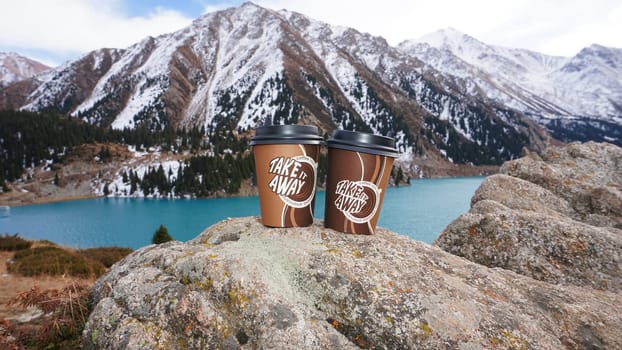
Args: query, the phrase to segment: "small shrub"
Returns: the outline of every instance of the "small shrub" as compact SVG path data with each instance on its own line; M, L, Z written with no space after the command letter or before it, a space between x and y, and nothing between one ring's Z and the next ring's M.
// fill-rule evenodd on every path
M53 289L42 291L36 285L29 291L20 293L11 300L9 304L18 305L25 308L30 307L36 307L40 309L47 315L38 332L17 332L18 340L23 344L28 344L39 349L76 349L80 347L82 331L90 313L88 301L89 290L88 286L81 284L70 284L61 289Z
M18 233L13 235L5 234L0 236L0 251L14 251L26 249L31 248L32 242L24 239L18 236Z
M133 250L129 248L117 247L101 247L97 248L92 248L80 250L79 253L85 257L95 260L103 264L107 268L111 267L115 263L119 261L129 254L133 252Z
M86 278L91 277L97 277L104 273L106 269L101 262L86 258L80 255L55 246L42 246L18 251L16 252L12 263L7 264L9 272L18 273L24 276L29 276L48 275L52 276L65 274L70 276Z
M159 244L164 243L170 241L174 240L173 239L168 232L168 230L164 225L160 225L160 227L156 230L152 239L152 243L155 244Z
M59 245L51 241L47 240L37 240L36 242L38 246L57 246Z

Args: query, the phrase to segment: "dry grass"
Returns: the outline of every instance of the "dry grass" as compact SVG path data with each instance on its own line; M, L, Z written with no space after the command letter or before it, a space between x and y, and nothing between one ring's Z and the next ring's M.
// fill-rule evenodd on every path
M29 248L32 246L32 242L22 238L17 234L11 235L5 234L0 236L0 251L15 251Z
M78 273L74 274L68 273L71 269L63 265L58 259L54 263L50 258L50 254L38 256L31 256L27 259L35 261L43 273L36 275L23 275L15 271L18 267L12 268L9 272L6 265L14 265L16 252L0 250L0 319L15 317L25 311L21 308L6 304L18 293L29 290L37 285L41 290L56 289L61 289L68 285L76 284L89 286L110 266L132 252L130 248L110 247L92 248L81 250L75 250L60 247L51 242L42 241L30 242L32 245L29 256L34 252L52 252L51 256L65 257L70 256L72 261L77 261L81 269L72 268ZM44 273L41 264L48 264L53 268L45 267L45 270L51 270L53 274ZM93 268L84 270L84 266L97 266ZM93 270L97 273L82 273ZM27 269L35 270L34 266ZM24 263L22 259L20 265Z
M8 265L8 272L15 273L25 276L38 276L42 275L55 276L71 276L83 278L98 277L105 272L106 268L101 262L87 258L80 254L55 246L41 246L18 251L14 255L12 261Z
M107 269L115 263L131 253L133 250L129 248L117 247L101 247L99 248L92 248L80 250L77 252L85 257L86 257L97 261L104 265Z
M43 290L36 285L29 290L19 293L11 300L9 304L24 308L35 308L41 310L45 316L38 319L34 322L20 323L3 322L5 337L4 342L9 343L5 340L14 340L13 347L17 349L21 347L27 349L76 349L80 347L82 331L90 313L88 301L89 286L80 284L69 284L60 289L49 289Z
M15 252L0 250L0 349L74 349L79 347L83 325L89 314L87 301L88 291L93 284L96 277L100 275L110 266L132 252L130 248L108 247L77 250L60 247L51 242L31 242L32 248ZM46 316L19 322L14 320L27 314L29 310L43 310ZM34 276L24 276L14 270L18 270ZM6 268L11 265L11 272Z
M95 282L95 277L87 278L78 278L70 276L45 276L27 277L16 274L9 274L6 267L6 262L13 259L14 252L0 251L0 319L12 318L24 313L24 309L15 305L8 305L9 301L16 295L21 292L29 290L35 286L39 286L42 290L53 289L61 289L65 286L71 284L84 284L90 286Z

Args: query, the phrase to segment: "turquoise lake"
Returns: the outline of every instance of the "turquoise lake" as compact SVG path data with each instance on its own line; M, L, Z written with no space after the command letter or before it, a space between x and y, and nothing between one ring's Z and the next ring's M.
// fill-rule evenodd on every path
M0 233L18 234L29 239L45 239L64 245L79 248L102 246L117 246L137 248L150 244L152 236L161 223L165 225L176 240L186 241L195 237L205 228L225 218L259 215L259 197L237 197L220 199L165 199L101 198L16 207L10 208L10 216L0 218ZM469 209L470 200L477 187L483 181L483 177L411 180L411 186L387 189L378 225L414 239L431 243L450 222ZM324 192L318 192L315 206L317 218L324 218Z

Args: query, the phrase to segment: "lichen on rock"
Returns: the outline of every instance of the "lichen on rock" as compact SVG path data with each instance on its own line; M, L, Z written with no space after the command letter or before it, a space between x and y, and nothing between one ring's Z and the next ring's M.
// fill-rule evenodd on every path
M282 229L266 228L254 217L228 219L214 225L189 242L172 242L140 249L112 267L93 287L92 298L95 306L84 331L84 348L89 349L113 348L150 349L347 349L368 348L373 349L536 348L541 349L580 348L592 343L605 348L622 348L619 332L622 327L622 295L573 286L552 285L502 269L492 269L445 252L439 248L379 228L373 236L349 235L327 229L317 220L311 227Z
M471 209L448 226L435 241L436 245L449 252L490 267L501 267L543 281L560 284L568 284L618 292L622 291L622 149L611 144L589 142L584 144L577 143L549 149L541 155L531 154L517 160L507 162L500 168L500 174L487 177L472 198Z

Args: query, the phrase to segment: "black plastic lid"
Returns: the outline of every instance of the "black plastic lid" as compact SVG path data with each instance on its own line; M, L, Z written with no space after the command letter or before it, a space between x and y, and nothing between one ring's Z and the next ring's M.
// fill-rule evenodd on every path
M320 144L324 139L319 135L319 130L316 126L304 125L269 125L265 126L257 127L255 136L251 140L250 145L275 144Z
M395 146L395 142L394 138L385 136L371 134L367 133L342 130L335 130L331 138L328 139L327 143L328 147L380 155L392 157L396 158L399 154Z

